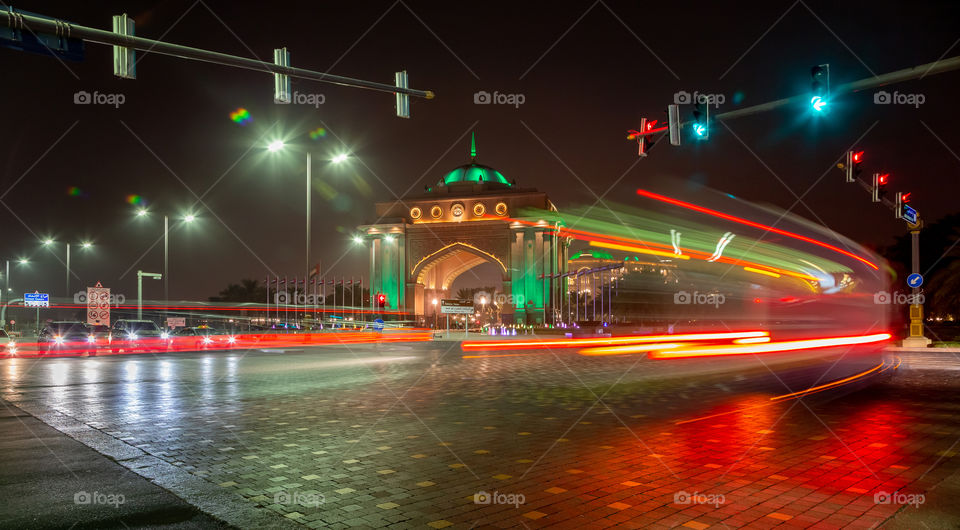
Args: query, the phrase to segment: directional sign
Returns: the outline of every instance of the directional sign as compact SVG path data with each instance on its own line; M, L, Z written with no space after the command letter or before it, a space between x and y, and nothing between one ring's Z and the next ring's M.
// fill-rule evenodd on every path
M33 293L25 293L23 298L25 307L49 307L49 293L41 293L35 292Z
M87 324L94 325L110 326L110 288L105 288L97 281L96 287L87 287Z
M913 208L908 205L904 204L902 207L901 219L906 221L911 224L917 224L918 216L917 211Z
M446 299L441 299L441 314L474 314L474 304L472 300Z
M907 281L908 285L912 288L916 288L920 287L923 283L923 276L919 273L912 273L907 277Z

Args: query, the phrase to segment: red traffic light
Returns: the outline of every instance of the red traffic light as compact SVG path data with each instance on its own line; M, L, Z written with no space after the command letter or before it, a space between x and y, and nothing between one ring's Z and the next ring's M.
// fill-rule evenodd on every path
M863 159L864 151L859 151L861 152L855 152L853 156L853 161L856 165L857 164L861 163Z
M905 204L910 202L910 198L911 192L909 192L901 195L901 202Z
M377 297L377 302L378 306L383 307L386 305L386 295L384 294L378 294Z
M652 131L654 127L658 120L652 120L645 123L646 131L647 132Z
M878 176L878 185L883 186L887 184L888 182L889 174L882 174Z

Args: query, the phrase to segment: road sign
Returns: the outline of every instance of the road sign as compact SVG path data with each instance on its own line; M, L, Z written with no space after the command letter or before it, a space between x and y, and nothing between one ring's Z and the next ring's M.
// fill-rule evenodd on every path
M907 277L907 281L908 285L912 288L916 288L920 287L923 283L923 276L919 273L912 273Z
M441 314L474 314L474 304L472 300L446 299L441 299Z
M185 317L168 317L166 320L167 326L168 328L185 327L186 325L186 321Z
M110 288L102 287L101 283L97 282L96 287L87 287L87 324L94 325L110 326Z
M376 320L375 318L373 325L373 329L376 331L383 331L384 327L384 323L383 319L379 318L377 318Z
M901 219L906 221L912 224L916 224L918 218L917 211L909 205L903 204L902 207Z
M23 298L25 307L49 307L49 293L41 293L35 292L33 293L25 293Z

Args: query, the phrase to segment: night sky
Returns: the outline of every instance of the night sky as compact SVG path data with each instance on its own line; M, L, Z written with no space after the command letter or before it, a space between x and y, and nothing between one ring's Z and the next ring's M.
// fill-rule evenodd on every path
M411 87L436 91L436 100L413 99L411 120L395 118L392 95L294 79L294 92L324 95L323 105L274 105L272 75L139 52L136 81L113 78L110 47L87 43L84 62L71 62L0 48L3 141L0 145L2 258L29 257L33 262L12 275L18 291L37 289L64 296L63 243L92 240L94 249L73 252L74 290L99 280L120 292L135 294L136 269L162 269L162 215L197 214L198 222L171 234L171 297L202 300L243 277L263 278L268 270L292 276L303 272L303 154L266 154L264 145L278 136L310 147L317 161L347 150L355 157L347 167L315 162L313 257L338 274L366 273L366 254L349 241L356 225L373 220L373 203L420 191L454 167L469 162L469 131L478 133L479 160L526 186L546 191L558 207L595 202L594 192L612 201L638 203L634 191L672 177L685 181L690 200L704 184L747 199L787 208L826 172L830 171L793 212L812 219L809 207L829 227L871 246L886 245L906 227L857 186L845 184L835 164L855 141L866 153L865 175L877 170L891 173L890 191L913 191L914 204L928 221L957 210L960 134L956 87L960 71L895 85L886 90L925 96L923 106L874 105L874 89L837 99L828 115L812 118L806 107L782 109L715 125L709 143L672 147L665 140L643 161L625 135L644 116L663 120L676 91L724 93L726 110L807 92L810 66L829 62L834 85L960 54L960 4L953 2L765 2L752 4L724 2L200 2L172 0L149 2L17 2L14 7L107 30L113 15L126 12L136 20L137 35L271 61L274 47L287 46L294 66L390 83L396 70L407 69ZM124 94L121 107L73 104L75 91ZM473 104L479 90L524 96L522 106ZM135 218L128 196L142 196L152 215ZM243 126L231 121L230 112L245 107L254 120ZM56 257L40 248L39 238L57 239ZM327 136L312 141L306 133L324 126ZM162 290L156 281L144 295L160 299Z

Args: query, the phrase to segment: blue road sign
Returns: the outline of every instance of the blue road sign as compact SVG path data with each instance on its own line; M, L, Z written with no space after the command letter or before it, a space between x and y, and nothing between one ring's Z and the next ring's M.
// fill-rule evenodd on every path
M38 293L24 293L24 307L49 307L49 293Z
M920 287L923 283L923 276L918 273L911 273L907 278L908 286L912 288L916 288Z
M377 331L382 331L384 328L384 321L380 318L378 318L374 320L373 329Z
M902 219L912 224L917 224L918 215L916 210L908 205L904 204L902 207L901 219Z

